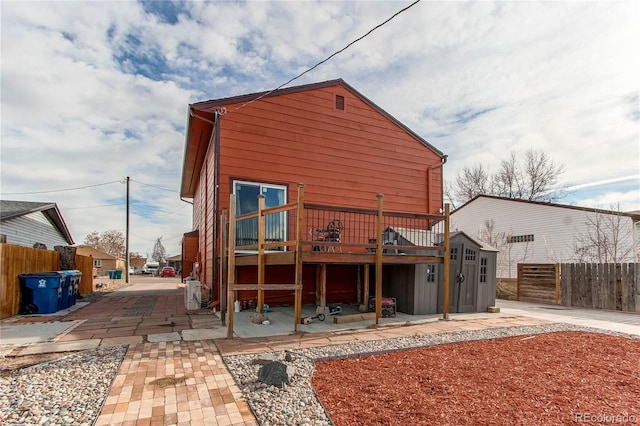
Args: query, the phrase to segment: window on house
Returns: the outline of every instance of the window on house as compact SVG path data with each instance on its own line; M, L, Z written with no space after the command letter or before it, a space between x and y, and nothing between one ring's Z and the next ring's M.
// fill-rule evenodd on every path
M533 234L529 234L527 235L523 235L507 236L507 243L516 243L529 242L533 242L534 240L534 236Z
M486 283L487 281L487 269L488 259L484 257L480 257L480 274L479 278L481 283Z
M236 214L241 215L256 212L258 209L258 196L261 194L265 196L265 207L275 207L286 203L287 195L285 186L258 183L242 181L234 181L233 189L236 199ZM266 242L286 241L287 220L285 212L273 214L265 217L265 238ZM236 223L236 245L240 246L257 244L258 228L258 221L256 217L252 219L243 221ZM284 248L277 248L278 251Z
M335 106L336 110L344 110L345 108L345 100L344 96L338 95L336 95L335 100Z
M93 264L94 262L94 267L102 267L102 260L100 259L94 259Z

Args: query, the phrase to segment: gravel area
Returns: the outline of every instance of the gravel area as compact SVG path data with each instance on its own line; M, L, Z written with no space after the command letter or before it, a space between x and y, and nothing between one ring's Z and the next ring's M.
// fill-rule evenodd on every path
M255 354L224 356L223 359L261 425L265 426L276 425L332 425L331 421L315 394L311 382L314 370L314 364L316 360L353 357L365 354L373 354L419 347L424 347L468 341L490 339L564 331L581 331L601 333L604 331L564 324L555 323L535 326L511 327L487 329L475 331L420 335L373 341L364 341L306 349ZM257 380L258 371L262 364L270 358L279 360L288 366L296 367L290 383L282 388L267 385ZM608 333L604 334L621 335L618 333Z
M364 354L372 354L418 347L425 347L458 342L573 330L600 333L604 331L562 324L544 324L546 325L497 328L474 331L420 335L373 341L363 341L290 351L282 351L259 354L224 356L223 359L261 425L265 426L286 424L305 425L330 425L331 421L316 396L311 384L315 360L352 357ZM0 425L93 425L99 414L127 350L127 345L78 352L62 358L11 372L0 378ZM295 367L295 373L290 384L280 388L263 384L257 380L260 364L256 363L257 358L282 360L284 364ZM612 332L607 334L620 335Z
M93 425L99 414L127 350L127 346L116 346L79 352L62 358L14 371L0 378L0 425Z

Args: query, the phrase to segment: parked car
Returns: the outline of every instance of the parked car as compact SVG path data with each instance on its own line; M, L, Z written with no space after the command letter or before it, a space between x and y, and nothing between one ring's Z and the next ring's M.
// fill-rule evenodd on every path
M148 262L143 266L142 273L144 275L157 275L159 271L159 263L157 262Z
M174 268L172 267L163 267L161 271L161 277L174 277L176 276L176 272Z

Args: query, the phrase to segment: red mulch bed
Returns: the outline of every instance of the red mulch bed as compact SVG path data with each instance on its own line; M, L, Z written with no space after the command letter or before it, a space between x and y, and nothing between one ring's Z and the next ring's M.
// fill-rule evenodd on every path
M426 348L419 348L360 357L317 362L312 382L318 396L336 426L372 424L397 425L557 425L577 423L599 424L640 423L640 340L581 332L559 332L546 334L450 344Z

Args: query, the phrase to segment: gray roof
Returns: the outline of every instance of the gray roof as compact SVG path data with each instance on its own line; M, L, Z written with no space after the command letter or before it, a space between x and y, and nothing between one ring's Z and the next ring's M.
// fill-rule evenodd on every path
M391 231L395 232L410 244L418 246L435 246L442 245L444 238L443 233L420 229L414 229L398 227L390 227L385 230L385 232ZM462 235L474 243L482 249L488 251L499 251L488 244L473 238L461 231L450 232L450 239L451 239L458 235Z
M59 231L70 245L75 244L69 230L56 204L52 202L36 202L22 201L0 200L0 221L15 218L36 212L42 212L47 218Z

